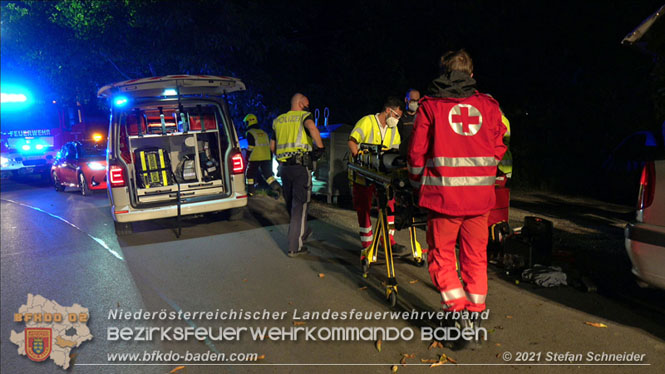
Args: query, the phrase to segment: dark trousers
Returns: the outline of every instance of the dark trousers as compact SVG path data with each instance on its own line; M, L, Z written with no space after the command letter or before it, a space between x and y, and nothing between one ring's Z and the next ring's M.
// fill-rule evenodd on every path
M283 192L286 203L286 208L290 215L290 223L288 231L288 248L290 252L295 252L301 250L307 229L307 208L311 198L312 184L310 171L305 166L299 165L281 165L281 175L283 187Z
M246 177L248 184L252 185L259 182L258 177L259 171L268 184L271 184L274 180L272 169L272 160L265 160L263 161L249 161L246 172Z

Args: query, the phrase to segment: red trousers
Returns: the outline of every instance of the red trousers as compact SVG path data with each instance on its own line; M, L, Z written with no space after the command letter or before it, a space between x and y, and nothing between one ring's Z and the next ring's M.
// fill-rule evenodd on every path
M489 212L478 216L449 216L431 212L428 219L427 240L429 248L428 262L430 275L434 284L441 293L445 310L456 311L466 309L471 312L484 310L487 291L487 264L488 220ZM460 244L459 255L460 271L464 285L460 281L456 267L456 252L455 247L459 237Z
M371 245L373 238L372 226L370 217L370 213L373 197L376 192L376 189L374 185L366 186L355 183L353 185L353 197L354 209L356 210L358 219L360 239L363 248L367 248ZM389 231L391 243L391 245L395 245L394 234L394 210L395 202L394 199L388 201L388 215L387 220L390 227Z

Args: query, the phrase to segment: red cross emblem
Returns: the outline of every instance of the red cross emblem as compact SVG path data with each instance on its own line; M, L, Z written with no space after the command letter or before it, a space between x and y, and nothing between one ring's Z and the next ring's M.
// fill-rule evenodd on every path
M466 136L473 136L479 131L482 125L482 116L479 110L470 104L457 104L449 110L449 115L448 117L451 128L458 134Z

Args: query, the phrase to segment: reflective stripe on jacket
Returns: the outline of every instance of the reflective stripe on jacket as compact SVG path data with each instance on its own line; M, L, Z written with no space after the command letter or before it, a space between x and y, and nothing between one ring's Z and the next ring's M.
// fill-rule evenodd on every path
M380 124L377 118L377 115L371 114L363 117L357 122L349 137L354 139L359 144L382 144L385 148L398 149L401 142L400 134L396 126L393 128L387 127L383 139L381 136ZM355 179L353 171L349 170L348 174L349 180L353 181L358 184L365 185L365 180L362 176L355 175Z
M494 185L498 162L505 153L506 147L503 142L503 135L507 129L502 123L501 114L497 101L486 95L477 93L467 98L452 98L426 97L421 100L413 131L408 157L408 170L411 183L420 187L419 202L420 206L444 214L455 216L484 214L495 205Z
M254 141L254 145L249 144L248 149L251 153L248 161L263 161L271 159L271 155L269 138L266 132L258 128L250 128L247 132L248 136L252 136Z
M395 149L399 148L401 140L397 127L392 128L387 127L385 135L382 140L380 126L376 115L366 115L357 122L350 135L358 144L381 144L387 148L391 148Z
M304 122L311 113L304 111L290 111L277 117L273 122L273 128L276 145L275 153L278 160L283 161L292 156L299 153L310 152L312 149L312 140L305 130Z

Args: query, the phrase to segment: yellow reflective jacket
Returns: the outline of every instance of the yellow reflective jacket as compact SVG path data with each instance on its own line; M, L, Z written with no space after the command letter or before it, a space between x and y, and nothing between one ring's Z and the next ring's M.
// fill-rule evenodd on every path
M312 139L307 133L303 122L312 114L305 111L290 111L277 117L273 122L272 126L276 143L275 153L278 161L283 161L296 154L312 151Z
M252 136L254 141L254 145L248 144L248 150L252 152L249 157L249 161L265 161L271 159L271 155L269 138L266 132L258 128L250 128L247 132L247 137Z
M503 157L498 166L498 169L505 174L506 174L510 179L513 167L512 156L509 145L510 141L510 124L508 119L502 114L502 123L506 126L507 130L503 138L504 144L508 147Z
M397 128L387 127L385 134L382 139L380 127L381 126L376 115L371 114L363 117L357 122L349 137L353 139L359 144L382 144L385 148L398 149L401 142L400 134ZM358 184L365 185L365 180L362 176L354 175L353 171L349 170L348 173L349 180L353 181Z

